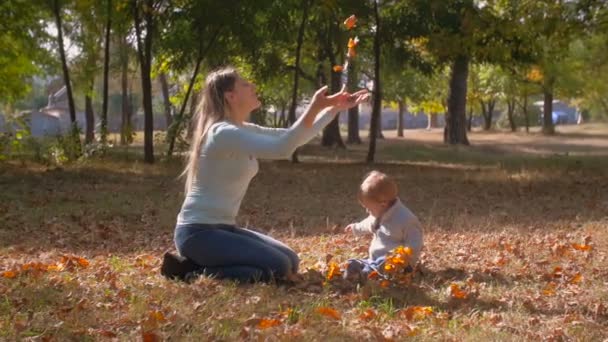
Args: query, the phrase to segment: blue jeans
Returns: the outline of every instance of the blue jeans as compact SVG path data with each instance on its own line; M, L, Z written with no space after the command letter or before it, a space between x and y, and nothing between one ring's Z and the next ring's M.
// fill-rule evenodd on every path
M250 230L223 224L191 224L176 226L174 239L178 252L202 267L200 273L220 279L231 279L243 282L256 281L269 281L273 279L280 279L291 273L298 273L299 259L296 253L286 245L266 235Z
M374 260L372 259L348 259L347 264L346 271L347 277L355 277L359 276L367 277L372 271L376 271L380 274L384 274L383 268L386 259L385 255ZM413 272L413 268L409 265L403 270L407 273Z

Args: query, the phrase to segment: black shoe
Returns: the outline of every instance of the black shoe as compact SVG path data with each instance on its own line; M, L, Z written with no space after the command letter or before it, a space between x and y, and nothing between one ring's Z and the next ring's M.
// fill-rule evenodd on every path
M186 276L190 273L202 268L189 259L184 257L175 255L169 252L165 252L163 259L163 262L161 268L161 274L167 278L172 279L182 280L186 280Z

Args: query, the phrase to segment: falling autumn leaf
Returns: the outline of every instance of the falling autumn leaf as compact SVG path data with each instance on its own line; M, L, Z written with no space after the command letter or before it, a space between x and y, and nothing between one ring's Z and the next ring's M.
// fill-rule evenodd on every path
M343 67L342 65L337 65L333 66L333 71L336 72L342 72L344 68Z
M336 310L332 308L328 307L321 307L317 308L316 312L320 314L340 321L341 317L340 313Z
M354 14L350 16L343 22L345 23L343 23L348 30L349 30L356 26L357 19L355 15Z
M257 324L257 328L262 329L266 329L281 325L282 324L280 320L276 319L261 319L259 323Z
M356 46L357 46L359 41L358 37L353 38L349 38L348 45L348 50L347 54L348 58L355 58L356 56Z

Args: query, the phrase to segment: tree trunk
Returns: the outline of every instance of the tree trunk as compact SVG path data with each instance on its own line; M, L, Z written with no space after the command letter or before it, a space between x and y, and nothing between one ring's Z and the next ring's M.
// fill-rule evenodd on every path
M61 13L60 0L53 0L53 12L57 29L57 39L59 50L62 67L64 81L67 94L70 121L72 125L71 134L75 141L79 144L80 142L80 138L78 134L78 128L76 118L75 106L67 61L64 45Z
M310 2L310 0L306 0L303 5L303 9L301 21L299 26L296 49L295 59L294 80L293 78L292 97L288 117L290 125L293 125L296 121L296 111L298 100L299 80L300 70L301 52L307 19L308 19L308 13ZM292 155L292 162L295 163L299 162L298 159L298 150L296 149Z
M515 105L516 105L515 99L508 99L507 102L507 114L510 127L510 128L512 132L516 132L517 129L516 124L514 118Z
M397 130L397 136L399 137L403 137L404 135L404 124L403 120L404 110L404 101L399 99L398 104L398 114L397 121L398 125Z
M438 114L436 113L432 113L432 112L427 115L428 117L427 130L432 130L430 129L434 128L438 127Z
M345 148L345 145L343 141L340 133L339 120L340 113L338 113L335 118L323 131L321 145L327 147L338 146L336 147ZM331 93L335 93L340 91L341 87L341 80L340 73L337 73L332 70L331 75Z
M133 0L134 18L136 33L137 47L140 66L142 87L144 116L144 161L147 163L154 163L153 142L153 117L152 96L151 70L151 57L153 30L153 16L150 9L153 8L151 0L147 0L144 5L148 8L143 12L144 16L143 21L145 25L145 35L142 43L142 31L140 25L141 23L138 2L137 0Z
M120 141L121 145L125 145L131 143L131 138L130 134L131 130L131 105L129 96L128 81L128 46L126 34L121 39L121 49L120 53L121 63L121 94L122 106L121 129L121 136Z
M380 110L378 117L378 128L377 139L383 139L385 138L383 134L382 121L382 110Z
M380 34L381 25L378 7L378 0L374 0L374 11L376 26L376 31L374 35L373 45L374 57L374 86L372 108L370 127L370 139L368 152L366 160L367 163L373 163L375 156L377 135L381 109L381 104L382 98L380 72L381 70L380 59L381 55Z
M460 144L469 145L466 132L466 105L467 83L469 64L469 57L460 55L456 58L453 64L449 87L448 110L446 117L446 125L444 131L444 143L449 144Z
M169 92L169 88L166 75L163 71L159 75L159 81L161 85L161 90L163 97L164 109L164 113L166 121L166 125L167 129L171 126L173 120L172 115L172 106L170 100Z
M107 0L106 26L105 37L104 62L103 79L102 109L101 118L101 129L100 131L102 144L106 144L107 140L108 130L108 94L109 80L110 38L111 27L112 7L112 0Z
M94 89L94 82L90 81L88 87L87 92L85 95L85 112L86 124L85 143L88 144L92 143L94 140L94 135L95 121L94 112L93 108L91 95Z
M493 113L496 101L495 99L490 99L487 103L480 99L480 103L484 120L484 124L483 129L487 131L491 129L492 125Z
M213 45L219 36L221 29L217 29L205 47L203 47L203 39L201 34L198 56L193 73L190 79L190 81L179 112L176 116L172 126L169 128L167 138L169 141L169 146L167 154L170 158L173 152L176 138L180 133L180 129L186 107L200 69L200 65L204 59L206 54Z
M199 92L195 92L191 95L189 115L184 114L183 121L188 120L188 128L186 134L186 140L190 141L194 132L196 124L195 120L192 120L196 112L200 97L201 93ZM181 133L177 133L176 137L181 135Z
M330 89L332 94L341 91L341 73L333 71L333 66L337 64L335 53L334 55L332 39L334 38L333 30L334 28L333 19L330 19L329 28L324 46L325 46L326 55L329 60L331 68L330 75ZM339 121L340 113L337 113L334 120L323 130L322 136L321 145L326 147L330 147L335 145L341 148L346 148L340 133Z
M543 86L544 103L543 110L543 125L542 130L543 134L548 135L552 135L555 133L555 129L552 116L553 108L552 104L553 100L553 89L554 81L552 77L547 77Z
M528 103L528 97L527 92L525 92L523 98L523 103L522 108L524 116L525 121L525 125L526 133L529 133L530 122L529 119L528 106L527 101Z
M361 144L361 140L359 132L359 106L354 106L348 110L348 131L347 144ZM356 91L357 84L356 69L356 64L355 60L350 60L348 68L348 88L350 92Z
M469 106L469 109L467 121L467 132L471 132L472 130L473 112L473 105Z

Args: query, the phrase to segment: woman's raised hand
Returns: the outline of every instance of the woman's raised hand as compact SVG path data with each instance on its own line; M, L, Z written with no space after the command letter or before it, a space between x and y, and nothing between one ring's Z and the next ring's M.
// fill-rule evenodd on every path
M333 112L337 112L345 110L355 106L369 99L369 94L367 90L361 90L352 94L348 93L345 89L345 86L342 87L341 91L333 95L327 96L328 87L325 86L316 91L310 104L320 110L329 107Z

